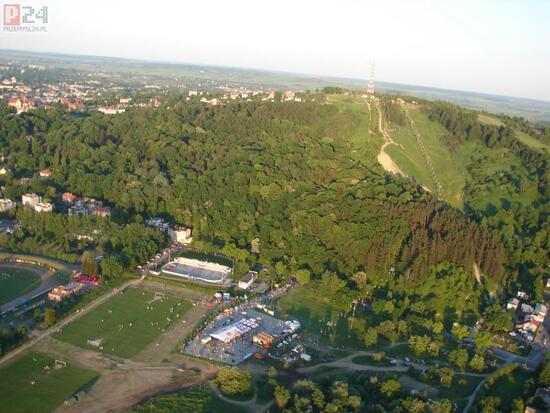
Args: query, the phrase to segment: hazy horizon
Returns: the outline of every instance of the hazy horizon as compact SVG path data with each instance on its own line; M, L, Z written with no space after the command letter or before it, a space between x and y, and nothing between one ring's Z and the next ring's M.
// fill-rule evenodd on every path
M353 0L291 3L287 0L274 4L258 4L249 0L228 3L211 0L200 4L177 3L161 0L148 7L123 0L113 4L101 0L91 4L60 0L53 2L30 0L20 4L47 5L49 14L48 31L44 33L2 33L2 48L33 52L57 53L132 59L163 63L222 66L317 76L356 79L368 79L372 62L376 64L375 80L384 82L550 101L550 47L546 44L550 34L550 26L544 24L550 15L550 4L540 0L518 1L455 2L424 0L417 1L361 2Z

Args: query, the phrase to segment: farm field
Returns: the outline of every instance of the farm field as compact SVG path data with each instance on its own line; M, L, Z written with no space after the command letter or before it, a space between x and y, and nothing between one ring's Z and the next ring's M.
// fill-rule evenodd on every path
M0 396L3 411L14 413L22 413L31 412L35 413L50 412L54 410L76 392L92 382L98 376L95 372L74 366L69 363L66 367L55 367L55 359L41 353L31 352L0 369Z
M175 322L182 320L187 311L191 308L191 303L186 300L169 296L162 298L155 293L137 288L130 288L125 292L112 298L65 328L54 336L57 339L84 348L92 349L118 356L128 358L134 356L143 350L159 336L167 331Z
M40 277L32 271L21 268L18 268L7 265L0 265L0 306L32 290L40 285L41 281Z

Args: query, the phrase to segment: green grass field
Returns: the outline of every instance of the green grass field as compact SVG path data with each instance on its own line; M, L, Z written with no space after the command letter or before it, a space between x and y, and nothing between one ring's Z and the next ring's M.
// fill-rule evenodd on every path
M365 329L365 321L358 317L352 322L344 317L339 316L339 313L346 312L352 307L345 305L346 300L336 300L334 306L332 307L320 301L317 293L313 288L306 286L301 286L291 290L281 297L277 307L278 317L283 318L294 318L300 321L305 332L317 335L332 341L336 344L350 346L363 346L361 337ZM327 322L332 322L335 326L335 333L331 332L327 333Z
M87 370L68 364L67 367L55 368L54 359L46 355L33 352L29 353L0 369L0 394L1 406L0 410L12 413L24 413L31 412L35 413L50 412L54 410L76 392L92 382L98 376L95 372Z
M431 158L433 167L442 186L445 200L455 206L461 208L463 203L463 192L466 176L464 161L461 156L451 153L449 148L441 140L449 134L442 126L435 122L429 120L425 114L419 111L412 110L408 112L414 121L416 129L423 139L424 145ZM411 130L407 128L401 128L390 132L391 137L401 146L391 145L385 150L399 166L404 173L412 177L420 184L430 189L434 193L435 186L424 157Z
M335 127L347 127L348 133L347 138L353 149L351 156L355 159L360 160L368 160L374 162L384 140L378 131L378 111L375 105L371 104L371 112L363 98L352 97L343 95L331 95L328 99L328 103L337 107L339 111L337 121L333 122Z
M481 113L479 113L477 118L479 122L489 125L491 125L499 127L504 125L504 124L501 120L496 117L487 114Z
M39 286L41 282L39 276L33 272L26 269L7 266L0 266L0 306L30 291Z
M540 151L546 150L546 152L550 151L550 146L523 132L522 131L514 130L514 134L517 139L526 145L535 150Z
M168 296L162 299L151 292L145 292L137 288L130 288L125 293L115 296L92 311L64 328L62 332L56 334L55 338L83 348L88 348L123 357L130 357L134 356L151 344L155 339L169 329L174 323L184 319L184 315L191 307L191 302ZM89 340L100 340L99 346L93 346L88 343Z

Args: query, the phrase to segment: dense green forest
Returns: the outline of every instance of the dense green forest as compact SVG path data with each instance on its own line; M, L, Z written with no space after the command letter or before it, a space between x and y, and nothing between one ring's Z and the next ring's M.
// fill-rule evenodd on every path
M348 138L356 126L352 117L340 115L336 106L309 99L305 102L232 102L215 107L170 96L159 109L135 109L113 116L96 113L64 112L63 107L35 110L15 116L7 107L0 108L0 144L13 174L5 179L5 194L13 200L29 189L53 198L56 192L68 191L101 199L115 208L114 221L105 233L113 235L119 225L133 222L143 233L142 218L157 214L193 228L194 238L212 243L239 261L258 262L287 274L307 269L315 279L328 269L346 281L354 274L363 270L372 280L391 278L391 284L414 283L430 274L433 265L449 261L471 273L475 263L490 286L502 284L510 272L516 280L524 268L540 269L547 240L546 232L547 208L543 200L533 208L500 210L491 216L466 210L467 214L433 198L415 182L388 175L375 163L353 159ZM521 158L523 168L536 178L541 200L547 199L547 161L545 155L532 151L510 136L508 129L480 125L465 111L451 105L435 104L429 106L429 117L442 123L458 140L479 140L489 147L504 146ZM71 228L71 221L53 214L37 221L57 220L57 231L40 228L20 213L27 236L40 232L35 240L57 243L60 250L67 252L72 248L60 228ZM128 250L117 260L126 267L137 264L161 239L153 235L151 247L133 255ZM383 112L393 123L407 122L397 105L383 103ZM21 184L18 178L35 175L41 168L52 168L52 177ZM115 253L125 246L109 235L104 243L104 251Z
M501 116L501 125L490 125L481 123L478 119L477 114L446 103L432 103L425 108L430 118L442 124L450 133L445 142L454 147L471 141L482 147L479 152L484 155L472 154L474 161L468 168L470 179L467 183L465 210L472 215L486 228L503 240L507 253L512 285L530 290L539 298L548 261L547 253L549 248L548 229L549 220L550 172L548 168L549 154L548 149L525 144L518 137L518 133L524 133L541 142L547 142L548 128L535 128L522 119ZM479 198L495 187L506 188L511 196L500 200L500 205L482 209L476 207ZM492 165L503 162L502 157L508 168L493 170Z
M318 274L325 268L336 270L343 276L362 270L371 273L388 272L394 265L410 278L420 277L432 263L449 260L469 268L477 261L485 273L497 278L502 276L505 257L502 242L460 213L436 202L417 188L352 160L348 155L349 147L344 135L351 125L334 126L333 120L340 120L334 107L312 103L234 103L214 108L205 105L168 100L161 109L131 111L117 116L66 114L58 110L41 111L12 116L4 109L0 139L16 176L27 175L47 166L54 171L51 183L55 188L103 199L129 214L166 215L178 222L192 226L196 237L232 247L236 259L249 258L251 240L260 239L259 260L270 265L282 260L294 270L304 266ZM7 196L17 196L27 188L9 182L6 189Z

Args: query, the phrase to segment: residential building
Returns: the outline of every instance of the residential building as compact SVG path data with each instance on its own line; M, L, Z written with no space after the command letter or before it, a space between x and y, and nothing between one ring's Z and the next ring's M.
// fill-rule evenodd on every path
M145 220L146 225L148 225L158 229L162 231L167 232L170 228L170 224L163 219L164 218L156 217L151 217Z
M73 204L76 201L77 197L73 194L69 192L64 192L61 197L62 201L69 204Z
M24 112L34 107L34 101L25 97L21 98L15 97L13 98L9 98L8 101L8 105L13 107L17 110L17 114L18 113Z
M94 212L93 210L93 215L100 216L100 217L109 218L111 215L111 211L109 207L100 206L100 207L95 208Z
M41 201L41 197L36 194L32 193L22 194L22 205L27 206L33 208Z
M240 289L247 290L251 286L258 277L258 273L254 271L250 271L239 281L238 285Z
M515 310L519 307L520 303L520 301L516 298L512 298L507 302L506 309L509 310Z
M547 313L547 308L544 304L538 303L537 303L534 310L535 314L545 317Z
M532 314L534 312L534 308L531 306L525 303L524 302L521 306L521 311L526 314Z
M294 100L295 96L294 92L290 90L289 90L282 92L282 99L283 101L287 101Z
M52 212L53 208L53 206L51 203L43 202L39 202L34 206L34 210L37 212Z
M171 238L174 241L181 244L186 245L191 243L192 241L191 229L190 228L182 227L176 227L169 229L168 234Z
M78 215L83 216L88 215L88 210L82 205L74 205L68 209L68 215L72 216L74 215Z
M9 199L0 199L0 212L5 212L15 207L15 202L14 202Z
M44 169L39 172L40 177L50 177L51 175L51 170L47 169Z
M9 167L5 165L4 164L1 168L0 166L0 175L5 175L9 173L10 171Z

